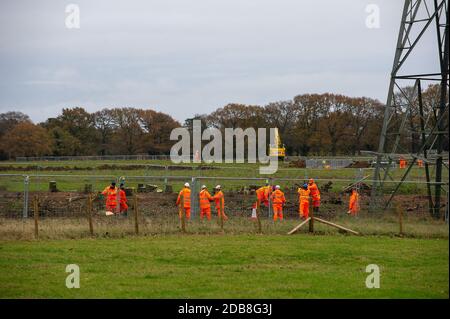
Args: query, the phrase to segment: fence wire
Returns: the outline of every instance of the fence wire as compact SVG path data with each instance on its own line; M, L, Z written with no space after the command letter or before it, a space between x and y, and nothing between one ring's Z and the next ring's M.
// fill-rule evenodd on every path
M216 185L220 185L225 195L225 213L229 218L229 227L241 227L251 229L252 210L256 201L255 189L268 184L272 186L279 185L286 196L286 203L283 209L285 219L295 221L299 219L299 207L298 188L312 176L315 180L321 192L321 205L317 216L328 219L345 218L351 189L356 188L360 195L360 211L358 218L375 221L384 213L396 224L400 210L405 218L413 217L420 221L429 219L428 200L426 194L426 185L419 174L404 185L404 192L397 196L392 206L387 211L376 214L368 212L369 203L371 171L360 169L353 171L353 176L339 179L334 177L318 176L312 174L294 178L284 177L273 177L267 178L255 177L185 176L166 176L58 175L32 175L8 174L0 175L0 232L7 232L6 224L21 220L32 230L36 209L42 233L51 232L59 227L57 220L70 220L69 226L60 231L70 236L80 226L83 230L83 234L88 233L88 219L94 225L95 233L108 234L114 232L124 234L138 232L148 234L172 232L179 230L178 208L175 203L179 192L187 181L191 187L191 222L199 221L199 191L204 184L213 196ZM100 193L114 181L117 185L124 183L128 204L128 211L114 216L106 216L105 199ZM268 206L262 206L261 217L265 222L271 222L273 215L272 206L270 202ZM213 220L218 219L214 201L211 205ZM446 195L444 211L448 212L448 197ZM232 224L234 220L244 220L243 224ZM217 224L209 224L211 229L217 228ZM384 195L385 200L389 195L389 189ZM448 191L448 184L443 189ZM395 186L395 181L390 182Z

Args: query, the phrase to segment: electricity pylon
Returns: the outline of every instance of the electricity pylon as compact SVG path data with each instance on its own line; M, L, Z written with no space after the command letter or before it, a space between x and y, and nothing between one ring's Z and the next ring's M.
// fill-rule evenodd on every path
M371 210L378 209L386 209L415 164L419 160L424 163L429 207L430 213L438 219L441 215L441 196L443 188L448 193L448 181L442 181L442 171L444 166L448 170L448 140L448 128L449 104L448 100L449 78L449 0L405 0L392 70L382 129L380 137L371 195ZM435 50L435 57L439 66L438 71L430 73L413 72L404 66L414 57L417 47L427 29L434 34ZM422 97L422 83L440 83L440 89L438 101L428 112L424 112L424 107ZM401 157L407 157L409 162L400 181L396 183L391 175L392 164ZM404 136L414 136L421 141L416 149L405 149L402 145L401 140ZM420 125L416 129L407 125L412 115L419 118ZM395 184L387 201L383 197L387 182ZM430 168L434 168L434 182L430 173ZM408 90L403 89L407 85L413 88Z

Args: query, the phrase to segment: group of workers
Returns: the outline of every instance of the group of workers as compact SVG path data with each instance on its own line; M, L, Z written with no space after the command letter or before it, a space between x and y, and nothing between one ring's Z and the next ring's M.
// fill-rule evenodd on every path
M106 204L106 215L112 215L124 213L127 214L128 208L127 199L125 190L123 182L119 187L116 187L116 182L112 180L111 184L102 191L102 194L105 198Z
M255 190L256 202L252 205L253 211L252 217L256 216L256 211L261 205L268 207L272 203L274 221L283 220L283 208L286 202L285 195L278 184L273 188L268 184ZM219 184L214 189L214 195L211 195L205 185L203 185L199 194L200 214L200 220L204 219L211 220L211 203L214 202L218 218L229 219L225 213L225 201L224 194ZM127 198L123 182L118 188L113 180L110 185L104 189L102 193L106 201L106 214L109 215L127 213L128 209ZM314 213L319 212L320 202L320 192L318 187L313 179L309 179L309 181L298 188L299 204L299 217L305 219L309 217L310 198L311 200ZM190 219L191 213L191 191L189 183L185 183L183 188L179 193L175 204L180 208L178 217L182 218L183 210L187 219ZM353 189L349 201L348 214L355 215L359 213L359 195L356 189Z
M274 221L283 220L283 207L286 202L286 198L279 185L277 185L273 188L268 184L255 190L256 198L256 202L252 205L253 211L252 217L256 216L256 211L261 205L268 207L272 203ZM205 216L209 221L211 218L211 202L214 202L218 218L228 219L224 211L225 203L224 195L219 184L215 188L215 194L211 195L205 185L203 185L199 194L200 214L200 219L204 220ZM320 202L320 192L318 187L313 179L309 179L309 182L304 184L298 188L299 204L299 213L300 217L305 219L309 217L310 198L312 203L313 212L319 212ZM189 183L185 183L183 188L179 193L177 198L176 205L180 207L179 216L181 219L183 211L185 212L185 217L190 220L191 200L191 191ZM359 212L359 195L356 189L353 189L350 197L348 214L355 215Z
M228 218L224 211L225 204L224 195L219 184L215 188L215 194L212 196L205 185L203 185L199 194L200 214L200 219L204 220L205 216L207 220L211 220L211 202L214 202L218 217L227 220ZM180 191L175 204L181 208L179 212L179 217L182 218L182 211L184 210L186 219L190 219L191 199L191 192L189 183L185 183L184 188Z
M399 163L399 168L402 169L406 169L408 164L407 160L405 158L401 157L400 156ZM424 166L424 161L421 159L417 159L417 165L418 167L423 168Z

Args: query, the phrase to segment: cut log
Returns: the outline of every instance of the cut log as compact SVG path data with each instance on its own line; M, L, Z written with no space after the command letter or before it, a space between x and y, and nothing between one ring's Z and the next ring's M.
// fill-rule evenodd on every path
M293 229L289 232L288 233L289 235L293 234L299 230L302 226L309 222L311 218L309 216L308 218L298 225Z

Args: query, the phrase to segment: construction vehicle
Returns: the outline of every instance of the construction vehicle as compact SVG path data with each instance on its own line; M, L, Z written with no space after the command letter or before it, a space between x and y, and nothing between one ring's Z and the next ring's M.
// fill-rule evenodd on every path
M275 128L275 133L274 140L275 144L270 144L269 147L269 156L274 157L278 157L279 160L284 160L285 156L285 147L281 140L281 138L277 128Z

